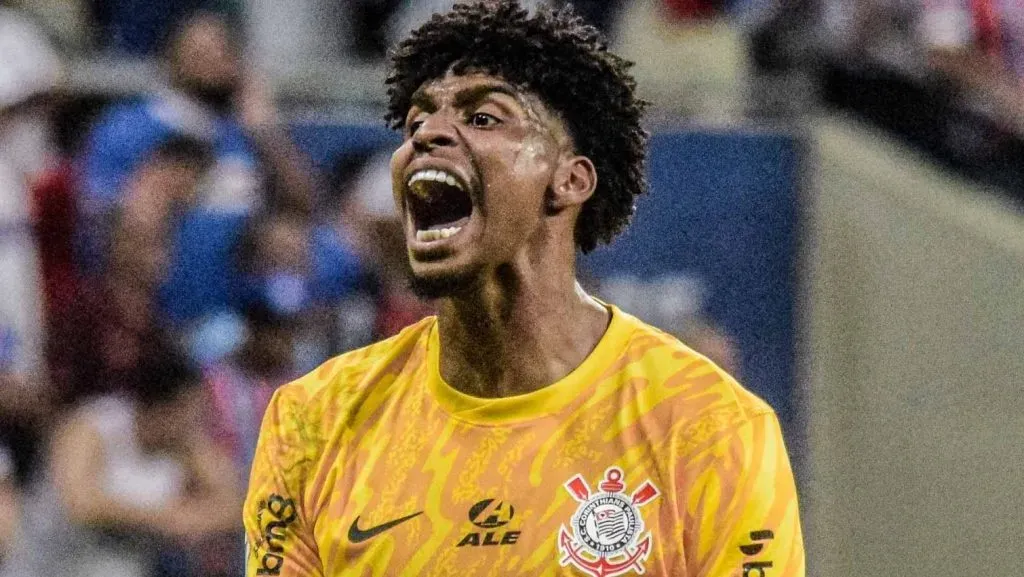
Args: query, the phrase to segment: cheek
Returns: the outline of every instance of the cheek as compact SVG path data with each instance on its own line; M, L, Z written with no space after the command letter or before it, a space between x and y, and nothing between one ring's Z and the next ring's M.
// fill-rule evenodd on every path
M484 215L490 217L488 229L499 230L502 238L510 238L533 229L534 223L543 213L545 191L550 179L548 164L536 156L536 151L521 143L514 145L506 143L492 156L488 156L481 163L481 169L485 176Z
M412 150L413 152L411 140L406 140L392 155L390 164L392 184L392 192L396 207L401 213L402 201L398 191L402 190L404 172L406 168L411 160Z
M531 135L521 142L515 151L515 157L512 167L513 177L532 180L539 176L547 175L551 170L552 164L549 152L550 148L546 139L539 135Z

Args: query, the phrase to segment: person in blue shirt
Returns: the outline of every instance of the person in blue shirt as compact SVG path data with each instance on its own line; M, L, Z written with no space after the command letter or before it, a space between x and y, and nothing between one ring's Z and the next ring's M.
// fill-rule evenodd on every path
M257 147L239 107L244 81L239 55L240 48L228 21L212 12L197 12L185 20L170 40L166 50L166 83L143 96L115 105L99 118L86 141L80 164L82 180L81 202L84 213L90 216L113 209L123 197L126 178L160 143L175 135L188 136L211 144L217 160L201 204L224 211L249 212L259 203L260 169Z
M314 171L309 161L301 154L279 122L271 96L254 75L243 68L241 41L229 19L214 12L198 11L187 16L170 36L164 52L166 81L148 93L112 106L99 118L86 139L78 165L81 182L79 256L87 275L103 271L108 243L103 223L122 208L128 178L163 142L182 136L202 141L213 151L213 163L204 176L194 204L178 224L170 276L162 304L166 314L173 322L188 322L230 305L230 279L224 279L232 248L241 234L247 218L266 209L287 210L308 219L313 207Z

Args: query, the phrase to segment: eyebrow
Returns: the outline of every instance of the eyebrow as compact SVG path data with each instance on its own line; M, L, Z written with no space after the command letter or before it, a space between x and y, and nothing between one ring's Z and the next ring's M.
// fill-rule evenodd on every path
M508 83L497 81L492 81L465 88L456 93L453 102L454 107L461 108L476 103L493 94L504 94L519 102L519 92ZM411 97L410 106L429 112L435 111L437 107L435 99L429 95L424 85L417 89Z

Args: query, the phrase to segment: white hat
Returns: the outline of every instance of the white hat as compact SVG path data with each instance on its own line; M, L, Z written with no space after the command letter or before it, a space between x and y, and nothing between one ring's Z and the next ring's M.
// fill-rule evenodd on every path
M59 85L63 72L60 58L47 38L31 21L12 9L0 8L0 110L19 104L34 96L50 92Z

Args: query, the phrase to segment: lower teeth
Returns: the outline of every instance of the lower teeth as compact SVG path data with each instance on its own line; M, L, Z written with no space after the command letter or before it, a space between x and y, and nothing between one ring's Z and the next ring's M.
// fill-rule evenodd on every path
M452 227L448 228L423 230L417 230L416 235L417 240L426 242L438 240L451 237L461 231L461 227Z

